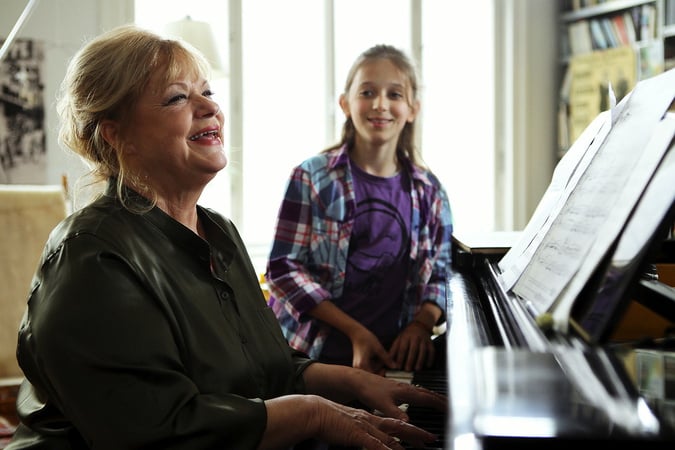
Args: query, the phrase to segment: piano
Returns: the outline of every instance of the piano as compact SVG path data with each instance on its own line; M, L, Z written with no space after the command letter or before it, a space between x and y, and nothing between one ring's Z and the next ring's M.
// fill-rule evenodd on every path
M452 323L444 335L437 337L437 350L443 356L436 367L411 374L411 382L448 395L450 400L450 411L443 412L412 406L407 409L411 422L439 435L439 440L427 446L427 450L455 449L459 450L518 449L567 449L576 443L598 443L616 445L634 445L641 449L675 448L675 340L654 338L591 345L575 333L564 334L543 330L518 298L504 291L497 280L498 260L506 249L468 249L456 240L452 275L449 285L452 302L447 312ZM642 296L632 302L661 305L656 311L666 314L666 321L675 326L675 288L661 286L655 290L652 285L659 282L646 275L638 281L631 292ZM663 243L663 253L655 257L657 262L675 263L675 240L669 239ZM641 370L640 380L649 380L651 385L640 384L635 375Z
M454 235L452 274L448 283L447 330L441 341L446 351L443 367L413 375L413 382L449 394L450 408L443 413L409 407L411 422L436 432L442 437L428 449L484 450L497 449L567 449L576 444L600 444L609 448L675 449L675 288L661 280L657 268L675 264L675 152L673 104L674 71L664 74L668 84L638 85L624 107L604 118L609 129L600 139L597 128L584 145L597 151L569 195L551 216L556 218L550 228L535 224L544 236L527 262L527 268L543 263L549 271L557 270L566 257L557 247L563 234L570 247L593 236L576 263L580 268L572 274L558 297L568 295L569 311L562 315L557 298L549 310L542 310L540 301L530 301L529 293L536 290L547 291L549 279L534 270L527 289L518 289L518 283L530 273L524 270L515 284L504 282L510 268L501 263L523 236L510 236L506 243L496 244L493 232L483 244L473 236ZM555 227L569 210L578 215L593 192L586 189L599 180L597 164L615 164L618 158L643 158L629 167L644 167L646 155L662 144L664 154L656 158L653 171L640 186L639 174L617 172L617 176L630 176L630 181L605 180L612 189L622 192L596 229L580 230L596 216L578 225L582 237ZM661 323L656 334L631 339L616 338L637 304ZM638 146L630 136L644 132L647 122L654 134ZM651 120L640 118L652 108ZM625 192L639 187L632 198ZM618 214L616 210L625 209L625 218ZM558 240L546 240L556 232ZM582 189L592 193L576 196ZM664 102L654 107L653 99ZM549 243L548 254L541 249ZM602 205L590 212L602 211Z

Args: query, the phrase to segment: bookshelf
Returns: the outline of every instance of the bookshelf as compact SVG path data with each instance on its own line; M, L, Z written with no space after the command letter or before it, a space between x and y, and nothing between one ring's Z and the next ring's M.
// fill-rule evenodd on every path
M675 67L675 0L566 0L561 2L559 25L560 47L560 69L558 115L558 158L562 157L571 144L600 112L608 109L611 101L609 94L610 85L618 103L639 81Z

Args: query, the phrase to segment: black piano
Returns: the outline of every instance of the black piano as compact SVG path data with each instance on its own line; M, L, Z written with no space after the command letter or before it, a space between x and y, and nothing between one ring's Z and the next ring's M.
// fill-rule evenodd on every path
M497 279L498 261L504 249L469 249L456 241L452 277L449 283L451 303L447 311L451 324L446 333L437 338L437 349L446 357L435 368L412 374L412 382L449 395L451 408L445 413L412 406L408 411L412 422L438 434L441 438L426 449L484 450L491 449L568 449L576 443L594 443L611 444L611 448L675 449L675 340L666 334L629 341L608 341L594 344L573 330L565 334L543 329L520 299L504 291ZM633 286L628 290L622 310L627 313L631 302L637 302L653 310L671 324L675 324L675 290L654 278L653 265L647 264ZM649 256L657 263L675 264L675 240L668 238Z
M502 262L512 245L480 244L455 235L452 274L448 287L447 332L437 339L446 351L445 364L431 371L416 373L412 381L449 394L450 408L444 415L410 407L411 421L439 433L442 439L427 448L467 450L507 449L569 449L576 444L599 444L606 448L675 449L675 289L659 279L656 267L675 263L675 143L673 139L673 92L675 72L667 72L669 90L662 105L653 108L651 98L660 97L664 84L647 85L627 104L611 115L611 129L599 142L589 139L588 146L597 145L595 156L556 218L563 216L574 195L598 180L592 164L612 164L624 157L625 145L630 145L636 173L644 162L643 155L664 144L666 148L634 201L624 193L610 210L626 208L626 217L613 224L620 216L610 211L601 226L601 233L617 228L616 236L597 235L587 246L600 255L575 295L564 327L556 326L552 316L505 283ZM638 304L667 324L656 335L627 340L614 338L634 304ZM632 143L632 130L654 125L654 136L642 141L644 148ZM605 182L615 190L630 190L640 176L620 173L631 180ZM538 255L539 247L528 266L541 263L556 266L561 260ZM547 277L537 276L533 288L547 289ZM576 245L575 235L565 232L568 245ZM578 214L584 207L577 198L573 213ZM559 232L553 223L540 248L551 233ZM588 266L588 255L578 263L582 268ZM653 119L641 121L640 114L651 114ZM586 240L595 230L581 230Z
M434 389L448 392L452 405L442 426L443 441L430 448L458 449L569 449L574 443L635 444L638 449L675 448L675 346L654 341L591 345L574 332L563 335L550 330L544 331L519 299L501 289L496 276L498 269L496 254L466 253L458 246L454 271L450 286L453 303L449 311L453 323L446 334L447 364L445 372L433 371L430 386L438 386L438 376L444 376L446 383ZM643 350L646 356L658 355L670 363L670 372L653 375L663 386L662 398L644 394L631 374L640 364ZM646 294L639 282L634 291L647 296L654 302L663 300L658 292ZM670 322L675 321L675 295L672 290L665 301L670 303ZM430 419L416 418L417 411L410 411L413 423L426 424ZM430 373L420 373L415 382L425 386ZM422 417L441 417L424 410ZM654 282L646 277L642 282L646 285Z

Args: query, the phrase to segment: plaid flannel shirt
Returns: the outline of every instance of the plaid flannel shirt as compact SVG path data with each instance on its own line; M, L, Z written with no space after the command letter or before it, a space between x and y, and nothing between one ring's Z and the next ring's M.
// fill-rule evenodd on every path
M320 353L329 328L306 313L322 301L331 299L338 304L343 291L350 238L354 222L355 198L347 148L343 147L329 152L315 155L293 169L278 215L275 236L267 264L266 277L270 292L270 303L291 346L315 359ZM450 270L453 220L447 195L439 180L429 171L419 169L406 160L404 164L412 179L411 188L412 211L410 251L409 255L412 265L408 275L399 323L402 327L412 320L423 301L435 302L446 312L447 282Z

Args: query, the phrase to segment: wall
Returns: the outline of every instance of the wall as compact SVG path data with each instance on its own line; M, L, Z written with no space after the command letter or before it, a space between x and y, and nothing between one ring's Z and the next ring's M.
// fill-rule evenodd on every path
M133 0L41 0L36 3L16 38L25 38L44 40L45 56L43 78L44 86L45 118L47 157L47 172L45 184L60 184L62 175L66 175L71 185L86 169L77 157L61 149L57 142L57 134L58 120L54 105L56 93L65 73L68 61L85 40L102 31L133 19ZM3 39L7 37L29 2L28 0L2 0L0 19L0 35Z
M495 122L496 182L495 205L496 229L507 230L520 230L526 226L540 199L550 182L555 163L556 131L558 46L557 32L558 2L534 0L495 0L495 13L495 66L497 70L495 77Z

